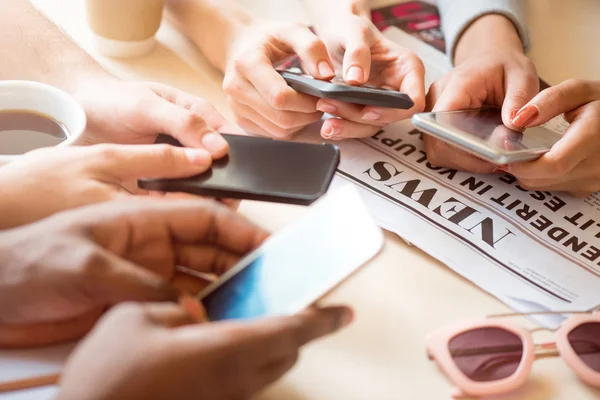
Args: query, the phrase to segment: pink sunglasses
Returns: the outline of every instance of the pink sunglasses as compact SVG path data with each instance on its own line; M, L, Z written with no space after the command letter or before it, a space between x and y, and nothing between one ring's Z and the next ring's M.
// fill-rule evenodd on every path
M589 313L577 313L565 320L559 329L555 331L555 342L534 344L531 332L506 320L506 317L529 315L552 314L568 314L568 312L546 312L530 314L512 314L493 316L483 320L465 321L444 327L427 337L427 351L430 359L434 360L442 370L457 387L452 396L456 398L471 396L485 396L501 394L517 389L525 383L530 372L534 359L561 356L582 381L594 387L600 387L600 310Z

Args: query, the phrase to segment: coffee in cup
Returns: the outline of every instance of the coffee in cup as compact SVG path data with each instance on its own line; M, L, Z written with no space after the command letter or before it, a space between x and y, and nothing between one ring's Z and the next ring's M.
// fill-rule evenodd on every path
M86 10L88 23L93 35L94 45L98 52L106 56L124 58L141 56L152 50L155 44L155 35L161 24L164 0L86 0Z
M0 166L17 158L24 153L39 148L77 144L86 127L86 115L80 104L70 95L57 88L37 82L25 81L0 81Z

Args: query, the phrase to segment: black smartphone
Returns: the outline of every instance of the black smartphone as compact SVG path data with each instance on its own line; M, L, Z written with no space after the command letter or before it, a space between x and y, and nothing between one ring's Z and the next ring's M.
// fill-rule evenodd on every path
M213 162L211 169L199 175L187 178L175 179L138 179L138 186L143 189L167 192L183 192L210 197L254 200L305 205L311 204L327 191L339 162L339 150L337 146L329 144L315 144L284 141L240 135L222 134L229 144L228 155ZM160 135L156 142L182 146L177 140L169 136Z
M350 85L340 80L335 80L334 82L315 79L309 75L290 71L280 70L280 74L291 88L298 92L308 94L316 97L342 101L343 102L389 108L404 109L409 109L414 106L414 102L407 94L397 91L378 88L369 85L357 86Z

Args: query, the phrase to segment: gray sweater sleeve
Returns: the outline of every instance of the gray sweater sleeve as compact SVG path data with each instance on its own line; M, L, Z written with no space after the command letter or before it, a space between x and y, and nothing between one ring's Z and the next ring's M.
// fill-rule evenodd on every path
M453 62L457 40L463 32L473 21L482 16L488 14L498 14L503 15L510 19L517 29L525 50L527 51L529 47L529 39L525 21L523 0L437 0L437 4L440 12L442 29L446 43L446 50L451 62Z

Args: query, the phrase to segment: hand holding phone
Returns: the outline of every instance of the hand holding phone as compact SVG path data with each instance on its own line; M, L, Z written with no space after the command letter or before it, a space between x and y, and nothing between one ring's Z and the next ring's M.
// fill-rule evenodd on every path
M260 247L248 255L198 296L206 308L209 320L242 319L294 314L313 304L378 253L383 244L383 233L371 217L355 186L348 185L328 195L311 207L307 215L286 229L270 238Z
M478 157L498 165L502 165L536 159L549 150L556 142L562 138L561 134L541 126L531 127L521 131L515 131L508 128L502 122L501 109L493 107L488 108L439 112L435 112L415 114L412 119L413 124L422 131Z
M228 155L213 162L211 169L201 174L189 178L173 179L138 179L138 186L143 189L167 192L183 192L210 197L266 201L305 205L309 205L323 195L327 190L339 163L339 147L329 144L315 144L283 141L240 135L223 134L229 145ZM182 145L170 136L160 135L156 142L180 146Z

